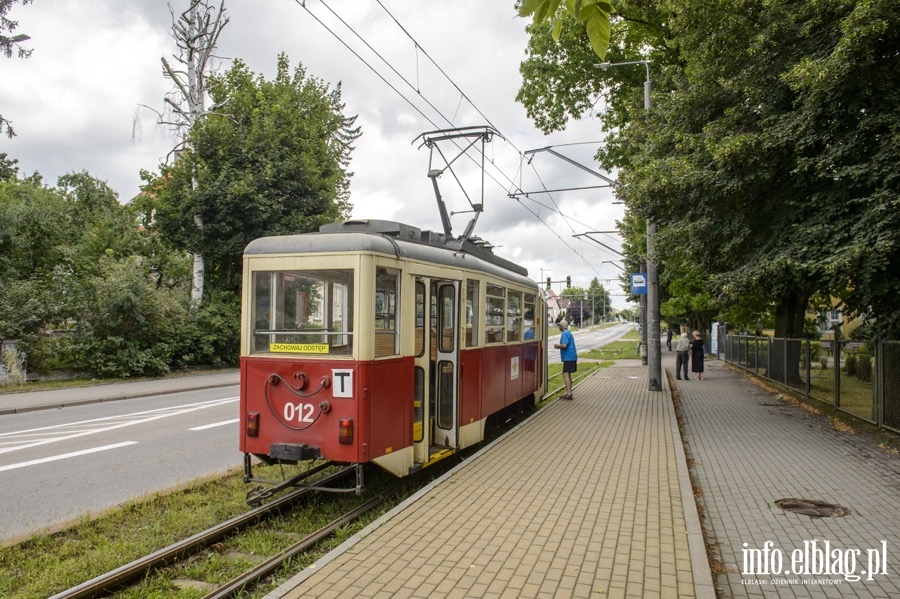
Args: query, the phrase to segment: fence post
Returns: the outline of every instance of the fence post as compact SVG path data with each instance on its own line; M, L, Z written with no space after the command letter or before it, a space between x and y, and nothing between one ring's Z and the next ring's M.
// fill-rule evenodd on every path
M784 338L782 346L782 360L783 364L782 373L782 384L788 387L788 350L787 352L788 344L788 339Z
M834 367L834 402L835 408L840 408L840 383L841 355L841 342L835 337L834 342L835 369Z
M811 340L807 338L806 343L806 389L805 394L810 397L811 389Z
M884 428L883 416L884 404L884 367L883 340L879 338L876 341L875 351L876 357L875 382L875 397L876 423L879 428Z

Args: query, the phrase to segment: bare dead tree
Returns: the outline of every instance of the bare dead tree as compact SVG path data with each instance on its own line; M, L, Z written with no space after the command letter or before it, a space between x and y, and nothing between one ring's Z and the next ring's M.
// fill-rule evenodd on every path
M206 79L213 70L217 43L222 31L230 20L226 15L224 0L215 1L203 0L189 0L189 7L177 16L171 4L167 4L172 18L171 34L176 44L176 50L170 59L161 57L163 76L173 82L173 88L164 98L165 109L161 112L144 105L139 106L157 113L157 124L173 128L176 133L177 141L169 155L175 157L188 148L190 131L194 124L208 114L206 103L207 92ZM191 303L194 308L200 305L203 296L205 267L203 254L198 250L193 256ZM202 216L199 212L193 215L194 224L202 234L204 224ZM136 110L133 126L133 136L139 127L139 116ZM192 178L192 188L196 189L196 178Z
M169 8L172 18L172 34L178 50L174 56L175 64L162 57L163 75L174 83L174 90L165 96L164 101L175 118L161 123L177 127L182 134L182 144L184 144L187 132L195 122L205 116L206 80L208 74L212 69L212 62L219 36L230 19L225 14L224 0L220 0L218 9L206 0L190 0L190 7L176 18L170 3Z

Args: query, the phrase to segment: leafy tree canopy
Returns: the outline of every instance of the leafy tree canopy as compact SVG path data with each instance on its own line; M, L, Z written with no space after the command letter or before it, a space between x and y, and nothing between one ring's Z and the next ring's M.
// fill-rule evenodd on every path
M605 58L610 38L610 15L613 10L612 4L602 0L567 0L563 2L559 0L523 0L519 7L519 16L532 16L534 25L538 26L549 22L551 34L554 40L559 40L565 19L572 20L583 26L594 53L601 58Z
M345 218L349 212L349 155L361 131L353 126L356 117L345 117L339 85L335 89L308 75L301 65L291 71L286 55L278 57L277 74L272 82L254 74L238 59L226 73L210 77L209 89L214 109L191 130L191 150L181 155L172 166L163 166L159 177L151 177L135 204L144 215L149 226L156 227L175 247L204 254L209 281L220 289L237 290L240 285L240 261L244 246L255 238L269 235L302 233L316 230L320 224ZM201 213L204 225L202 230L193 226L193 217ZM192 174L197 184L191 185Z
M658 226L654 255L671 310L704 313L744 306L743 314L774 312L779 336L800 336L810 297L841 297L846 310L875 319L878 332L900 338L898 262L898 131L900 99L893 75L900 64L900 17L888 0L773 1L763 4L738 0L637 0L619 3L613 18L610 52L613 62L649 58L655 98L653 110L640 110L640 81L625 80L627 68L591 72L583 31L562 29L558 46L546 44L546 32L533 29L520 98L541 127L559 127L566 117L581 115L599 93L607 110L601 119L609 141L597 156L605 168L619 167L620 194L633 221L651 218ZM631 259L641 248L642 226L633 222L625 245Z

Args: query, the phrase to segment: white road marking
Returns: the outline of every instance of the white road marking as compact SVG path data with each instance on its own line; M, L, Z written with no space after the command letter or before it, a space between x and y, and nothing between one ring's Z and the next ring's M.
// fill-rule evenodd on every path
M217 427L222 426L229 425L234 423L238 423L240 418L205 425L192 428L188 429L191 431L199 431Z
M144 411L65 424L0 434L0 454L34 447L125 427L154 421L162 418L179 415L238 401L238 396L222 399Z
M48 457L4 466L0 466L0 472L56 461L60 460L119 448L138 443L134 441L130 441L98 447L55 456Z

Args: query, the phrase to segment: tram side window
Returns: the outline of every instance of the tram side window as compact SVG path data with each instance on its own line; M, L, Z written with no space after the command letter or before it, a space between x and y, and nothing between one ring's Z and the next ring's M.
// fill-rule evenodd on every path
M516 342L521 341L522 335L522 293L510 290L509 289L507 297L507 335L506 340L509 342Z
M533 294L524 294L524 325L525 329L524 336L524 340L540 339L540 334L536 326L535 318L536 314L536 296Z
M480 283L476 280L468 280L466 290L466 312L465 331L466 347L475 347L478 343L479 297L479 291Z
M505 335L505 300L506 288L496 285L486 284L485 334L485 343L499 343L504 341Z
M306 270L302 271L256 271L252 278L252 353L316 354L350 354L352 350L353 328L353 270Z
M375 329L374 333L375 349L375 357L397 355L397 309L399 277L396 270L379 267L376 270L375 313Z

